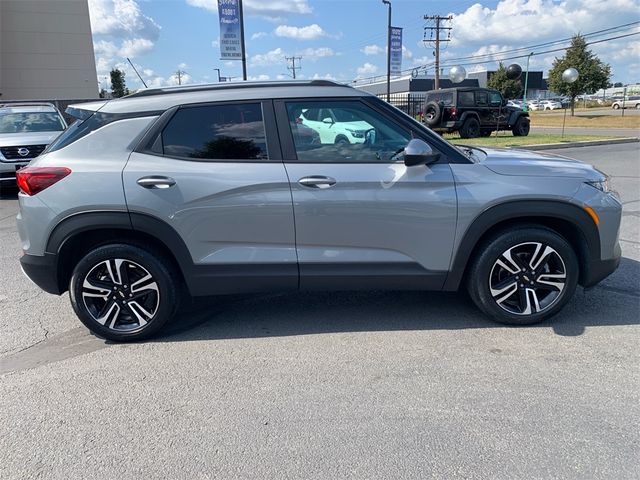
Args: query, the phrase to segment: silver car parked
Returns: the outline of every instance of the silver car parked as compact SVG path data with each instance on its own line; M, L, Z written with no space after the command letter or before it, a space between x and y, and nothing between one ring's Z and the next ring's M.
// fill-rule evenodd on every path
M68 290L73 308L82 322L97 335L120 342L152 336L173 317L180 317L181 297L302 289L401 289L454 291L463 285L483 312L501 323L530 324L553 316L570 300L577 285L592 286L616 269L621 255L618 238L622 206L610 190L606 176L587 164L557 156L521 151L453 146L405 114L368 93L328 81L254 83L150 89L117 100L75 105L67 111L80 119L17 176L20 184L18 226L23 248L22 269L43 290L58 295ZM297 132L300 113L314 109L340 110L368 127L361 143L310 140Z
M0 186L15 185L16 177L16 170L25 166L42 152L52 140L60 134L67 126L65 120L52 103L14 103L0 104Z

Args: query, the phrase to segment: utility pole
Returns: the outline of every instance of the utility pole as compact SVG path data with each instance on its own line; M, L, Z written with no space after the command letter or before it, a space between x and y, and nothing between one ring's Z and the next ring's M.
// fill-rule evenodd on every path
M434 42L435 69L435 76L434 89L440 89L440 43L450 41L450 33L451 27L446 27L441 25L442 22L452 20L452 16L445 17L438 15L430 16L426 15L422 18L426 20L433 20L436 25L425 27L425 37L426 35L426 30L429 30L431 34L429 40L424 39L425 42ZM440 33L443 30L449 32L446 39L441 38ZM435 31L435 40L433 40L433 35Z
M386 87L387 93L387 103L390 103L390 84L391 68L390 64L391 54L391 27L392 11L391 2L388 0L382 0L382 3L388 6L388 13L387 36L387 83Z
M175 76L176 76L178 81L178 85L182 85L181 84L182 75L183 76L188 72L186 72L179 69L175 72Z
M243 80L246 81L247 79L247 63L245 41L245 33L244 35L245 28L244 23L243 4L243 0L238 0L239 10L239 15L241 39L242 65L243 76Z
M285 57L285 58L287 62L287 69L292 71L292 75L293 79L296 79L296 70L302 68L300 65L302 57L298 56L299 57L293 56L291 57ZM298 62L298 66L296 66L296 59ZM291 62L291 64L288 63Z

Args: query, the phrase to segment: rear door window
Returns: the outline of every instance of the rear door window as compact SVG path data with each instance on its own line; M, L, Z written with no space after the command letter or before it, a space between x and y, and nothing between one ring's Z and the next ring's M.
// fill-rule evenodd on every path
M268 160L266 138L261 105L257 103L196 106L182 107L175 113L162 132L163 151L164 155L193 160L205 161L228 160Z
M487 93L485 92L476 92L475 96L476 100L476 105L479 106L487 106L488 102L487 97Z
M458 106L468 107L473 106L474 106L474 96L473 92L469 91L463 91L458 93Z

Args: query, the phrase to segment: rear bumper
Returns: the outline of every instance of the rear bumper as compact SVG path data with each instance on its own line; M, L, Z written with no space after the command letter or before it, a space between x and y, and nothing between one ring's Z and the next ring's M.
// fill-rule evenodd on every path
M22 270L29 279L44 291L48 293L59 295L65 291L60 288L58 280L57 269L57 255L47 253L43 256L28 255L28 254L23 255L20 260Z

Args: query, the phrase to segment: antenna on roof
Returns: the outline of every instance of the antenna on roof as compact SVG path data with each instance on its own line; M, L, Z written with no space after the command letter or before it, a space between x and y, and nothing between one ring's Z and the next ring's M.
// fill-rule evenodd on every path
M137 75L144 86L146 88L148 88L147 84L145 82L135 67L131 61L127 56L126 58L127 60Z

